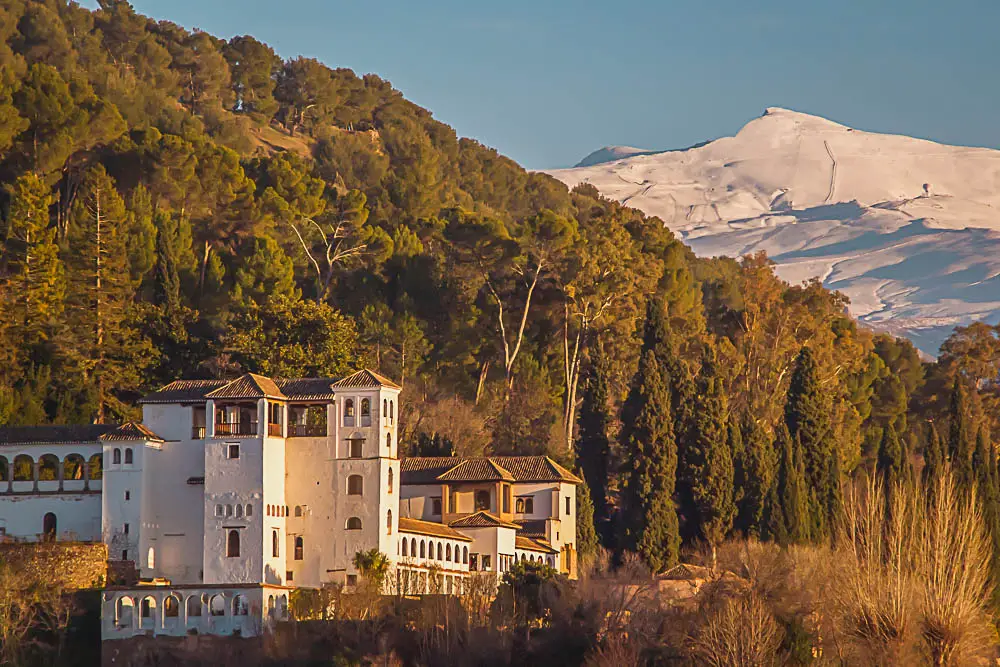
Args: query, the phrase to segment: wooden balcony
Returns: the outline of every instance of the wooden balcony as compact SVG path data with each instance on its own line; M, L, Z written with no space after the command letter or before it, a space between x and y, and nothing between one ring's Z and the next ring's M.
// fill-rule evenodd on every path
M257 422L217 422L215 425L215 437L244 436L256 436L258 433L258 426Z
M300 424L288 423L288 437L327 437L327 427L323 424Z

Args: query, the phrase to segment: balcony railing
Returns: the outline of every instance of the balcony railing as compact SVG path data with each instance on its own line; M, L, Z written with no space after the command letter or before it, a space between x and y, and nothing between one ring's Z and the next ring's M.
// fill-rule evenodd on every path
M206 435L206 426L192 426L192 439L204 439Z
M215 436L219 437L228 436L255 436L258 432L258 426L256 422L217 422L215 425Z
M269 423L268 426L268 436L280 437L282 435L282 431L281 424Z
M327 426L323 424L302 424L288 423L288 437L327 437Z

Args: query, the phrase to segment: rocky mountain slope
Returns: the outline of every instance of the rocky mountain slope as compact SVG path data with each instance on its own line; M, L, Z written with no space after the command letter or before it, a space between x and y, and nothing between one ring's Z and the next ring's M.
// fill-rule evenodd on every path
M819 117L772 107L737 133L684 151L648 152L633 148L606 147L586 158L586 166L548 172L572 186L583 181L595 185L603 194L659 217L701 256L738 256L763 250L777 263L780 276L794 282L814 277L850 296L852 313L871 327L910 337L924 352L933 354L954 326L981 319L994 323L1000 319L1000 151L944 145L920 139L859 131Z

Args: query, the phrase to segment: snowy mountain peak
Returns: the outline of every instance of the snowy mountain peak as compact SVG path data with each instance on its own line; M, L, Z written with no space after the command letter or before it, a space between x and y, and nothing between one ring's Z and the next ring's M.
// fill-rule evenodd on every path
M606 195L659 217L700 254L738 256L763 249L776 261L780 275L794 283L814 276L851 297L853 313L871 326L909 335L923 350L933 353L954 326L976 319L999 320L1000 311L1000 151L951 146L909 137L862 131L813 115L772 106L733 136L721 138L687 150L658 152L608 147L589 156L590 165L549 172L570 185L588 181Z

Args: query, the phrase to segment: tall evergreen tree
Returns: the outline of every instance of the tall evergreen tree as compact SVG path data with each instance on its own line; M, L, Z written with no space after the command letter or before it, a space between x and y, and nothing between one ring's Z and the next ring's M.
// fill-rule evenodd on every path
M972 453L974 448L974 440L971 409L967 387L960 375L956 375L953 385L952 394L949 409L949 423L948 456L956 476L956 483L960 488L969 489L974 483L974 478L971 462Z
M596 524L603 524L608 518L607 486L610 445L608 434L610 423L608 387L602 358L596 354L592 357L587 380L585 384L579 416L579 426L576 455L584 478L589 486L594 508L594 520Z
M576 537L578 554L581 562L591 562L596 554L599 545L594 518L594 505L589 487L585 478L582 484L577 485L577 500L576 504L577 510L576 520L577 532Z
M976 446L971 459L971 466L975 479L975 483L983 519L991 541L992 551L991 568L994 581L998 581L1000 576L1000 506L994 474L996 455L985 428L982 426L978 429ZM1000 593L994 592L994 601L998 600Z
M800 350L791 380L785 408L785 421L792 440L798 444L808 492L807 506L809 523L808 534L811 539L819 541L827 537L827 499L831 496L829 467L834 451L831 420L831 406L826 393L821 385L817 365L812 352L807 346Z
M941 473L945 462L941 441L936 429L933 424L929 424L928 428L927 441L925 445L923 457L924 461L923 467L921 473L921 477L924 488L930 489L933 485L929 483L938 478Z
M763 428L756 420L748 416L742 421L742 446L734 466L735 484L739 498L736 528L744 534L762 536L765 532L762 523L765 517L765 507L774 484L778 462L773 445Z
M700 376L695 421L690 445L687 449L685 478L689 480L696 512L694 519L701 537L712 547L714 568L716 547L721 543L730 529L735 515L735 504L733 498L734 477L727 422L727 405L721 379L718 375L713 351L708 349Z
M891 422L884 428L877 455L876 472L884 481L887 487L905 480L905 471L902 446Z
M654 572L660 572L677 563L680 542L678 519L673 499L676 483L677 455L671 419L669 386L656 352L665 345L667 330L662 304L652 301L648 304L642 356L628 397L623 408L622 442L625 460L623 500L622 546L636 551Z
M779 428L775 449L781 452L781 459L769 509L769 536L782 544L793 544L805 542L809 536L809 527L808 504L804 471L798 442L789 433L787 427L782 424Z

